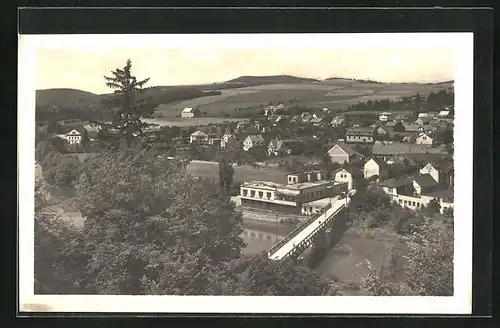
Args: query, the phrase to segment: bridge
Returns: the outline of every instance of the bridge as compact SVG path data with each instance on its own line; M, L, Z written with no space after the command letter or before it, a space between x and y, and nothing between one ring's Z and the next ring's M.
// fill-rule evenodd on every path
M288 235L274 246L268 251L268 258L275 260L279 260L291 257L297 257L307 249L312 243L317 233L328 230L335 218L350 202L350 198L347 194L344 198L338 198L332 199L331 203L326 206L302 223Z

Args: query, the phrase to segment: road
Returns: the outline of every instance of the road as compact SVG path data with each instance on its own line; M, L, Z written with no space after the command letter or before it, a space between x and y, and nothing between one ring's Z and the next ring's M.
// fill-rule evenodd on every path
M297 245L310 235L316 228L336 211L344 205L348 204L351 199L347 198L339 199L337 198L332 200L332 205L327 211L294 237L274 253L270 258L273 259L279 259L283 258L287 254Z

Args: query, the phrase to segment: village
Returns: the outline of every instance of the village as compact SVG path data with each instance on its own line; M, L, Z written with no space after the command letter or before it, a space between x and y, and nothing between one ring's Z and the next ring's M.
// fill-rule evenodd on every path
M328 202L329 197L354 189L364 188L368 185L378 186L396 203L406 208L417 209L435 201L442 212L453 207L453 106L446 106L437 111L420 112L414 117L386 112L353 115L349 112L333 114L328 108L311 111L305 110L295 115L289 115L286 104L268 105L260 117L238 122L224 122L207 126L183 129L168 127L154 127L146 130L148 139L166 146L170 158L181 157L200 165L216 162L221 154L228 154L234 166L247 166L264 170L283 169L283 176L274 181L261 181L258 176L250 180L240 181L233 187L233 196L238 196L237 202L245 210L309 215L318 211ZM80 126L64 134L58 134L53 137L64 140L69 148L82 148L84 144L98 142L100 133ZM187 120L196 118L201 112L196 108L186 108L181 111L181 117Z
M450 295L454 205L454 81L408 84L337 78L318 80L284 75L272 76L242 76L232 80L243 82L224 89L221 84L141 88L147 81L121 75L131 73L132 61L127 59L124 69L113 70L107 86L119 89L116 94L96 94L70 89L37 90L35 149L35 221L38 233L36 248L40 254L50 254L56 248L61 260L77 258L82 246L85 251L84 268L70 263L59 271L63 284L41 275L41 288L110 293L119 290L133 294L157 293L158 284L164 284L159 294L266 295L274 287L273 295L375 295L416 294L422 251L434 263L424 268L434 276L445 272L446 283L435 286L426 278L430 295ZM116 263L130 278L131 285L117 281L110 290L105 279L98 278L96 285L85 277L99 274L91 268L96 257L95 242L113 252L118 249L124 258ZM433 248L442 246L446 262L434 257ZM54 269L39 261L39 271L48 274ZM207 264L210 268L201 282L195 278ZM244 270L252 270L253 284L246 281ZM193 282L186 285L182 272L189 272ZM104 274L110 258L98 264ZM133 91L128 85L131 80L138 84ZM295 285L293 292L281 286ZM284 282L291 276L298 282ZM99 239L104 230L108 237ZM268 277L279 280L270 284Z

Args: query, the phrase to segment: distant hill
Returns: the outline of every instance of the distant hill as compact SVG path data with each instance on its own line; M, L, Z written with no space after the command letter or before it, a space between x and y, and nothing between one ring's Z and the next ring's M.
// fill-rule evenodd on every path
M339 77L332 77L324 80L324 81L328 82L341 81L349 81L363 83L382 84L384 83L382 82L372 80L362 79L345 78Z
M240 85L251 86L269 84L298 83L301 82L320 82L317 79L305 78L287 75L278 75L274 76L243 76L224 82L227 84L238 84Z
M98 105L102 96L93 93L75 89L63 88L57 88L59 89L54 89L36 90L36 105L39 106L67 106L71 107L76 106L85 106Z

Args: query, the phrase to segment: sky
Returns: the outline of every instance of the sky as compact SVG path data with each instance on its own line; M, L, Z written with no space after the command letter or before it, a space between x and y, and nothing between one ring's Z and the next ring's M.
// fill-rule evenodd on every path
M132 60L132 73L139 79L150 77L149 86L164 85L179 85L221 82L245 75L289 75L320 79L338 77L368 79L386 82L437 82L453 79L454 65L454 52L449 48L439 46L439 41L433 46L419 48L414 46L410 47L403 45L399 48L390 40L383 46L359 48L362 42L355 42L356 47L342 49L323 46L328 42L313 42L305 38L302 47L300 38L276 39L249 39L240 46L235 46L238 42L231 43L221 37L214 42L206 42L209 38L204 37L205 42L186 42L175 39L179 42L149 42L142 45L130 46L131 36L122 42L107 38L84 38L77 42L79 36L74 36L65 42L59 38L36 43L36 89L61 88L72 88L97 93L106 93L110 91L105 85L103 75L109 75L111 70L123 67L127 58Z

